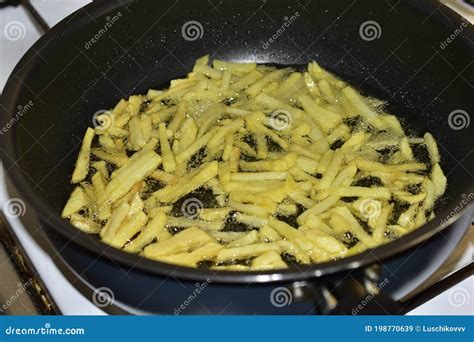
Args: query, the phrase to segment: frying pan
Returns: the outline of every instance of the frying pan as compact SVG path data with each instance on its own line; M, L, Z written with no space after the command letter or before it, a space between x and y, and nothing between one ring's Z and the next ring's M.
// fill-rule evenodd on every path
M268 314L351 313L367 296L376 294L375 299L366 301L359 313L398 313L400 300L415 289L444 262L468 228L471 219L468 210L474 193L472 141L473 132L469 114L473 112L472 98L474 33L472 27L454 12L434 1L401 1L394 3L379 1L273 1L229 0L220 2L191 0L131 1L97 1L70 15L41 38L25 55L13 71L3 92L0 141L2 161L9 177L21 196L42 222L42 227L57 253L90 289L108 288L119 302L142 311L169 314ZM445 196L436 208L436 218L418 229L385 245L342 260L308 266L294 266L287 270L238 273L185 268L144 259L106 246L95 236L82 233L60 218L60 212L72 189L69 180L85 129L92 124L93 114L99 110L111 108L119 99L154 88L166 86L169 80L184 76L191 68L195 59L205 54L229 61L253 61L278 65L303 65L314 59L368 95L388 100L388 110L397 115L410 132L431 132L437 140L449 185Z

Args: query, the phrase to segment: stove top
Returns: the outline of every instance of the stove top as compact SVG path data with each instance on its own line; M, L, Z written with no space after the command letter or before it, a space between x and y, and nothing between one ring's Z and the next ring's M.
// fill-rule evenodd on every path
M21 201L14 203L17 211L11 212L5 211L5 203L11 198L15 198L15 191L5 178L6 171L0 164L0 208L4 208L4 223L0 223L0 238L4 243L0 248L0 304L6 303L5 309L0 306L0 315L4 310L10 314L28 315L33 314L98 315L106 314L94 300L94 289L83 282L77 283L77 276L64 265L48 244L33 213ZM411 295L408 315L459 315L474 314L471 295L474 288L474 277L472 271L474 228L472 227L455 252L441 269ZM89 0L30 0L33 8L45 22L39 25L34 19L35 14L21 6L0 9L0 26L4 34L0 36L0 89L2 89L10 73L21 57L40 36L45 25L52 26L69 14L87 4ZM472 10L464 1L441 1L461 13L472 22L474 17ZM130 309L118 303L109 313L122 313Z

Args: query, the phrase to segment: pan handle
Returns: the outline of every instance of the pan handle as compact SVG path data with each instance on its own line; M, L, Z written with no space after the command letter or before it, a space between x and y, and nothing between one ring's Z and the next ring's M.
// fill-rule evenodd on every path
M311 300L314 304L315 314L332 315L395 315L399 314L403 311L403 307L399 302L394 300L384 289L388 284L389 280L380 278L380 267L376 264L357 272L343 274L322 285L317 283L294 283L293 288L300 288L292 293L304 293L305 300Z
M363 276L359 278L350 277L342 282L332 293L337 299L337 305L327 314L342 315L396 315L401 313L403 308L399 302L393 300L384 290L379 288L383 282L374 282Z

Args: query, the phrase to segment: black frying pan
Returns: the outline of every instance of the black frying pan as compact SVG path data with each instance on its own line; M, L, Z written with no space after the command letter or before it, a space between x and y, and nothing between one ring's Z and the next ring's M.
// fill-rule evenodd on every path
M233 0L217 2L192 0L166 1L97 1L69 16L45 35L28 51L12 73L3 92L1 126L5 128L0 135L2 162L18 191L43 222L43 227L57 251L82 280L93 288L104 286L111 288L119 302L147 311L172 314L196 289L195 282L207 284L197 300L187 301L186 308L178 313L327 313L351 312L367 293L367 283L379 284L388 278L377 299L386 307L381 309L372 301L361 312L399 312L395 302L418 286L446 259L468 227L470 219L466 212L474 193L472 144L473 128L468 125L469 113L473 113L472 99L474 30L452 11L435 1L402 1L392 4L382 1L271 1ZM95 237L80 232L58 216L72 188L69 182L83 133L97 110L110 108L121 98L166 85L169 80L183 76L190 70L195 59L209 53L212 57L235 61L253 61L283 65L303 65L313 59L365 92L390 101L389 110L400 117L407 127L432 132L438 142L449 184L444 201L436 207L437 217L419 229L386 245L343 260L273 272L216 272L178 267L140 258L106 246ZM279 292L291 295L292 301L282 306L269 299ZM281 26L293 16L297 17L289 26ZM186 29L190 21L195 21L193 30ZM454 32L458 32L450 42L445 43Z

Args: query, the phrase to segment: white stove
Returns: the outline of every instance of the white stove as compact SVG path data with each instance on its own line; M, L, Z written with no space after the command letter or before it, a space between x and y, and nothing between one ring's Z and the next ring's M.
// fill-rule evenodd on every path
M19 218L7 217L9 223L35 267L62 314L69 315L102 315L106 313L94 305L90 299L85 297L77 290L71 284L61 272L51 258L26 229ZM7 79L16 64L33 43L41 36L41 31L37 29L27 11L21 6L7 7L0 10L0 89L3 89ZM474 315L472 293L474 293L474 276L471 276L409 312L410 315ZM32 4L48 25L52 26L74 11L90 2L89 0L31 0ZM453 272L471 263L473 259L472 242L465 250L462 256L452 267ZM13 194L8 192L3 168L0 163L0 209ZM452 1L446 0L452 8L463 11L463 15L471 21L473 17L468 6L461 1ZM30 210L26 208L25 215L32 214L27 212ZM0 276L0 285L3 281Z

